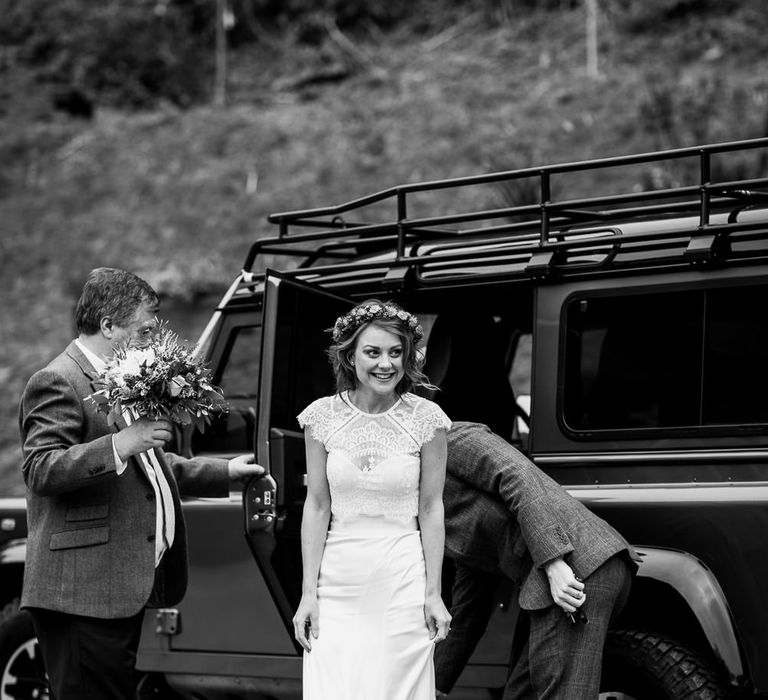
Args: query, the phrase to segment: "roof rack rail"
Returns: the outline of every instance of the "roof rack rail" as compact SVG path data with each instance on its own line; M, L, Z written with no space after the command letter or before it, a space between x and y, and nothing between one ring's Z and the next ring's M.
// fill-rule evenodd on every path
M259 256L269 254L299 258L297 268L332 273L343 270L355 258L355 267L365 268L359 257L388 253L390 266L413 269L425 263L439 249L441 264L468 257L466 251L451 258L450 248L470 242L505 246L516 255L524 249L529 259L528 274L544 273L567 251L608 245L607 238L613 238L613 248L632 240L617 227L617 223L688 216L698 218L684 255L690 262L710 259L723 249L723 239L734 233L765 229L765 223L738 222L736 213L749 207L768 204L768 176L712 182L713 155L766 149L758 155L761 171L768 162L768 138L755 139L537 167L395 186L339 205L270 214L268 221L278 226L278 235L263 237L250 246L243 269L252 270ZM694 164L698 174L695 184L644 191L634 191L558 200L552 196L552 176L651 164L663 161L683 162L690 169ZM536 182L537 202L522 205L409 218L413 200L427 193L485 185L496 185L525 180ZM370 217L370 208L393 207L395 212L381 220ZM712 223L712 214L728 212L727 222ZM642 240L646 245L662 245L663 235ZM568 230L578 230L579 236L562 236ZM320 259L334 262L317 267Z

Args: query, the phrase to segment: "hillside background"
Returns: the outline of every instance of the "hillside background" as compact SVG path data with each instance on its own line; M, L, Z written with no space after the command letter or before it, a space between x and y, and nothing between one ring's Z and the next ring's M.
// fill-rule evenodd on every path
M235 277L251 241L271 232L265 218L270 212L338 203L401 183L768 135L768 9L763 0L598 0L598 77L588 71L583 0L357 0L233 0L228 7L226 102L217 101L214 87L216 0L100 0L0 0L0 495L22 495L16 414L19 395L29 375L61 350L73 335L71 311L87 271L98 265L123 266L148 279L163 294L165 314L184 337L196 338L215 299ZM691 174L661 167L632 175L622 188L645 188L683 181ZM478 195L477 208L525 196L520 192L489 191ZM583 192L606 185L584 177L573 185ZM756 164L734 163L728 166L737 174Z

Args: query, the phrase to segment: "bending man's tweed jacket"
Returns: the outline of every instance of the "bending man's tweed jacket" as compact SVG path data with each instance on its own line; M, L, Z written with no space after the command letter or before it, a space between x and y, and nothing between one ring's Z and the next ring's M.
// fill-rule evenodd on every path
M23 474L27 488L28 539L21 607L37 607L77 615L105 618L130 617L147 605L174 605L184 596L187 580L187 558L185 529L179 494L193 496L226 496L228 491L227 460L188 460L156 449L157 456L172 492L177 529L172 547L166 551L156 572L155 549L156 504L153 490L139 460L132 458L123 474L117 475L112 443L113 430L92 403L83 400L97 389L96 372L73 341L62 354L32 377L26 387L20 407L20 425L24 446Z
M521 585L519 600L521 608L530 610L541 609L553 604L547 577L541 565L561 555L581 579L585 579L614 554L626 550L631 558L635 556L631 547L617 531L590 511L503 439L481 424L454 422L448 433L447 475L444 496L446 523L445 549L448 556L471 567L491 573L502 573Z

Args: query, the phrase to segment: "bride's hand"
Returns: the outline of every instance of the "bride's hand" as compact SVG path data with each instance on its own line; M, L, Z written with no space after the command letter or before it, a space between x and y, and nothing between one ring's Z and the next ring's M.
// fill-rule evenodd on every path
M440 596L435 596L426 598L424 609L426 623L430 633L430 638L436 643L443 641L447 636L450 630L451 616L444 604Z
M302 597L296 612L293 618L294 634L296 639L307 652L311 652L311 638L317 639L319 635L319 615L318 604L316 595L311 595L305 594Z

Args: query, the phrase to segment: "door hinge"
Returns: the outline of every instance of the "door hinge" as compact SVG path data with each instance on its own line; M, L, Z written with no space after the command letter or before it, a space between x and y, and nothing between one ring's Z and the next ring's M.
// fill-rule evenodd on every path
M179 610L175 609L159 609L156 614L156 626L155 630L157 634L172 636L179 632L180 620Z

